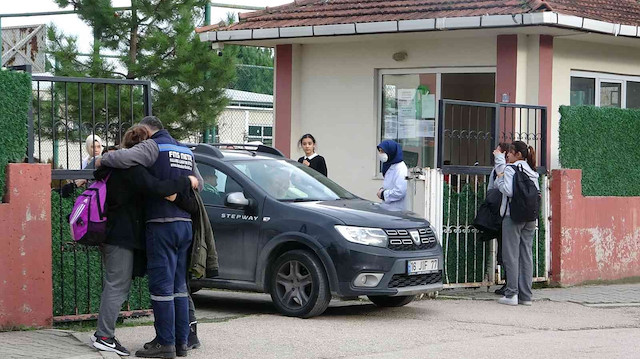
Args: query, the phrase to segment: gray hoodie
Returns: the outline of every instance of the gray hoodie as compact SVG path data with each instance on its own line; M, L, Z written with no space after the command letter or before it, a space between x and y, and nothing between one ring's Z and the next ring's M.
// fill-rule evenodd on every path
M537 189L539 190L539 184L538 182L539 174L530 167L527 162L523 160L520 160L504 168L504 176L498 177L496 178L494 186L499 189L502 194L502 201L500 209L500 214L503 216L510 216L510 210L508 205L508 198L513 197L513 180L515 173L513 166L522 166L524 171L534 183ZM502 157L504 160L504 154L500 155L496 155L496 172L500 173L498 170L498 157Z

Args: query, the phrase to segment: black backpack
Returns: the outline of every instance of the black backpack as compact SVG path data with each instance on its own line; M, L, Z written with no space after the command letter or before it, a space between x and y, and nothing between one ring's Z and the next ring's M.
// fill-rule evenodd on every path
M538 219L540 202L540 192L533 181L529 177L524 170L521 164L517 166L511 166L515 171L513 182L513 197L511 197L509 202L511 219L515 222L529 222Z

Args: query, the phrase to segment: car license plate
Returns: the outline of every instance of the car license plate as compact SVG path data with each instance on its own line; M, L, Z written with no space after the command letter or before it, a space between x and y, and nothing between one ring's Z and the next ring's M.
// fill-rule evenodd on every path
M408 275L416 275L428 273L433 272L438 270L438 259L422 259L418 260L413 260L407 261L407 271Z

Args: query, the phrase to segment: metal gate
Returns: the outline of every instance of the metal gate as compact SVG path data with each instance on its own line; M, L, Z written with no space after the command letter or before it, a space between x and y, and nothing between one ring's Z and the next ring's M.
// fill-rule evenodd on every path
M54 322L90 319L97 316L102 288L102 263L99 248L78 245L71 239L69 226L67 218L77 197L93 177L93 169L83 169L83 160L88 154L84 144L87 137L100 138L104 149L119 144L125 131L143 117L152 113L150 81L40 76L32 76L33 100L29 131L29 142L28 155L30 162L50 163L52 167L51 199L52 207L53 300ZM125 316L147 313L150 305L146 279L137 279L132 286L129 299L121 314Z
M427 216L440 232L439 237L443 246L445 262L445 287L463 287L486 286L502 282L501 269L497 264L496 240L484 242L478 240L478 232L472 225L478 208L485 198L493 161L491 154L499 142L525 141L535 149L540 177L540 186L543 196L539 220L535 233L533 251L535 281L546 281L550 261L548 233L549 204L546 156L546 137L547 115L546 107L512 104L490 103L450 100L440 100L437 168L427 174L426 190L430 199Z

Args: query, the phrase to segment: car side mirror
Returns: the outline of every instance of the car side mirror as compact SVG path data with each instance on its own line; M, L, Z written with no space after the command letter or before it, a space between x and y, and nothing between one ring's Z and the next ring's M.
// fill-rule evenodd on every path
M225 206L238 209L243 209L248 208L252 206L252 200L246 198L242 192L235 192L229 193L226 197L225 202Z

